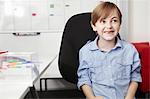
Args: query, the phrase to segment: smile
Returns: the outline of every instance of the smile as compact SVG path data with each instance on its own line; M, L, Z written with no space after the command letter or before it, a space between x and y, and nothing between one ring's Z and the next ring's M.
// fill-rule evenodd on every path
M104 31L104 33L106 33L110 34L114 32L115 31Z

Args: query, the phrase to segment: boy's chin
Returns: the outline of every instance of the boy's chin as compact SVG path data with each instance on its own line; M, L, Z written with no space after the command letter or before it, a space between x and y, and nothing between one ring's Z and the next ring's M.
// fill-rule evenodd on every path
M110 41L114 40L114 37L103 37L104 40Z

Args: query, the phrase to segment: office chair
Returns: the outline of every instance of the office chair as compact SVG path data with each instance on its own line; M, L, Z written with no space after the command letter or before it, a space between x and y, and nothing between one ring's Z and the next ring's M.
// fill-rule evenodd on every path
M90 23L91 13L81 13L83 14L78 14L71 17L67 22L65 26L62 38L60 50L59 54L58 63L60 72L63 78L68 81L72 83L77 83L77 72L76 74L78 67L79 63L79 59L78 54L80 48L89 40L94 40L96 36L96 34L92 29Z
M142 81L143 82L139 83L139 89L141 96L143 93L143 96L147 99L149 99L150 97L150 47L149 42L140 42L138 43L133 43L133 44L136 48L140 55L141 61L141 71Z
M69 20L68 20L65 26L62 38L60 50L58 62L60 72L63 78L68 81L72 83L77 83L77 71L79 64L79 59L78 52L79 54L79 49L90 40L94 40L97 35L92 29L90 22L91 18L91 13L83 13L72 16ZM119 33L118 36L121 40Z

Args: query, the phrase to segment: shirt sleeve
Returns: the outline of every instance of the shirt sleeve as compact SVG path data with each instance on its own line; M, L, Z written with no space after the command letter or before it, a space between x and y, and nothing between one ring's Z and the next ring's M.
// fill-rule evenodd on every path
M133 58L133 63L131 73L131 81L142 82L141 73L140 72L141 68L141 64L139 56L139 52L138 54L137 50L135 50Z
M88 66L88 62L87 62L85 54L84 55L82 49L79 53L79 67L77 72L78 76L78 84L77 85L80 90L80 87L85 84L91 86L91 81L89 77Z

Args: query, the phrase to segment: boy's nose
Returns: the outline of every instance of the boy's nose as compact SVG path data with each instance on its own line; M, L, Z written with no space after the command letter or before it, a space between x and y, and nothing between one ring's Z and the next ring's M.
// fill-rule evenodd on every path
M112 28L112 26L111 22L107 22L106 25L107 28Z

